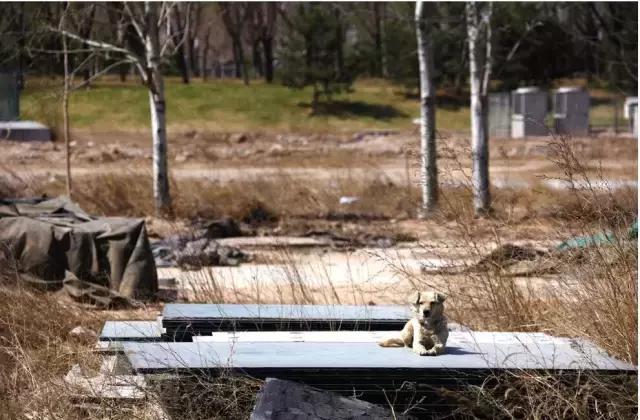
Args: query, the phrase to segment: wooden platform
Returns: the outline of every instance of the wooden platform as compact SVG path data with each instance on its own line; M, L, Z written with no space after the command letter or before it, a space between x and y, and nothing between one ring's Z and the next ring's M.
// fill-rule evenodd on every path
M435 357L420 357L407 348L381 348L375 342L383 335L379 332L363 332L353 341L344 340L350 332L333 332L320 335L307 333L308 339L304 339L305 333L290 333L288 338L267 333L218 333L208 337L199 337L194 343L158 342L154 343L124 342L123 348L135 370L146 373L159 371L188 369L215 370L226 367L246 369L279 368L358 369L416 369L423 371L432 369L459 370L485 369L554 370L592 370L613 371L624 370L635 371L635 367L610 357L596 347L587 342L555 337L540 333L466 332L451 332L445 354Z
M162 335L164 331L160 319L153 321L127 320L117 321L106 321L100 334L99 341L135 341L139 342L158 341L162 341Z
M375 306L329 305L262 305L252 304L242 305L220 304L167 304L162 315L162 325L166 331L166 339L172 341L190 341L193 336L209 335L214 332L223 331L305 331L370 330L385 331L400 330L411 316L408 306L385 305Z
M437 357L418 356L407 348L381 348L375 342L389 332L338 332L252 332L216 333L208 337L196 337L196 342L148 343L123 342L122 347L135 371L142 374L172 373L189 377L215 375L227 371L263 379L269 377L299 382L346 396L357 395L361 399L375 404L386 405L391 398L398 410L403 410L423 398L419 408L425 412L450 412L456 403L440 393L440 389L458 391L470 385L480 385L489 378L514 371L547 371L557 375L577 375L586 370L603 375L637 375L635 367L608 356L589 343L534 333L451 332L446 353Z
M100 336L99 349L106 353L125 355L133 374L166 380L195 381L199 383L222 373L231 373L263 379L271 377L300 383L347 397L356 396L366 402L388 407L391 402L397 414L413 406L411 414L421 418L431 418L435 415L450 415L460 404L452 395L472 385L481 386L502 376L527 371L534 373L545 372L571 379L585 371L626 381L637 381L636 367L610 357L587 341L552 336L542 333L475 332L452 325L445 354L435 357L419 356L407 348L381 348L377 342L398 332L411 315L407 307L401 306L229 305L201 304L170 304L165 306L162 317L152 321L110 321L106 323Z

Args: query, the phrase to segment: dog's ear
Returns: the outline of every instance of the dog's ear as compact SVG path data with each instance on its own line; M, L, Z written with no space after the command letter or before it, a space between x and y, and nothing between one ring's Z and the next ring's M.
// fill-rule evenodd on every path
M446 295L443 294L438 292L436 292L434 293L435 297L435 301L439 303L443 303L446 299Z
M413 305L418 305L420 301L420 292L415 292L411 294L408 299L409 303Z

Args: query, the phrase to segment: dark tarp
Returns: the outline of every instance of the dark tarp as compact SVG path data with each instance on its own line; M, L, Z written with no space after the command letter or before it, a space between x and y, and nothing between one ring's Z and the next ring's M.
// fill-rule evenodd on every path
M64 288L67 293L77 299L90 301L103 307L116 298L148 298L154 296L158 289L156 268L147 235L144 220L138 219L111 217L97 218L89 216L77 204L61 197L56 199L28 201L14 201L0 200L0 242L4 252L16 259L18 271L25 274L24 279L53 290Z

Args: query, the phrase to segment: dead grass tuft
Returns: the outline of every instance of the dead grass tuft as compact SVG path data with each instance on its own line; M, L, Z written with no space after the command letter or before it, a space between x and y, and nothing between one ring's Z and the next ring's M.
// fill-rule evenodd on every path
M458 413L472 418L551 419L555 418L570 419L628 419L635 418L637 411L637 380L636 376L616 375L594 375L585 372L581 373L560 375L542 372L538 373L521 372L510 373L505 377L491 377L482 386L470 388L467 396L458 399L462 406Z
M54 295L35 291L23 287L13 278L14 274L4 266L0 288L0 360L0 364L3 368L0 372L0 413L11 418L23 418L26 414L36 418L80 418L72 410L68 398L65 398L65 390L62 379L74 363L81 363L89 365L97 361L91 354L92 343L77 341L68 335L72 328L81 325L96 331L101 323L100 315L62 304Z
M602 180L590 178L576 157L567 139L556 139L554 159L565 175L562 182L579 183L584 186L564 192L551 207L527 216L542 226L556 227L545 231L550 240L567 239L572 235L610 237L590 246L562 251L556 250L540 255L534 252L522 262L510 257L504 261L493 261L490 267L480 265L491 248L508 249L507 234L514 226L499 218L484 225L485 235L479 234L479 227L458 215L452 228L470 262L455 281L441 282L448 285L449 313L452 319L475 329L509 331L543 331L554 335L585 338L596 344L615 357L637 365L638 325L637 238L630 234L630 228L637 214L637 191L595 188ZM496 378L488 386L470 390L461 397L476 406L470 413L483 417L527 418L632 418L637 409L637 378L615 377L610 378L582 373L568 381L553 374L517 372L513 376ZM436 279L430 278L425 283L434 283Z

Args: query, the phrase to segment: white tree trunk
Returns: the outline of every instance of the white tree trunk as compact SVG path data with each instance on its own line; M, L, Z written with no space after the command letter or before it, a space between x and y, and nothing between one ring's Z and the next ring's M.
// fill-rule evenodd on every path
M67 197L71 200L72 186L70 157L70 133L69 110L70 76L71 78L69 67L69 56L66 36L62 36L63 55L64 75L64 80L62 102L63 124L63 131L65 146L66 181L66 189ZM68 3L60 20L60 28L64 28L64 23L69 7Z
M435 89L432 82L433 66L432 45L430 33L426 20L425 3L419 0L416 4L415 17L420 73L420 81L421 115L420 123L421 133L421 159L422 205L420 216L424 217L436 208L438 197L438 177L436 153L435 122Z
M153 189L156 213L160 214L164 213L170 209L170 201L167 156L167 146L164 89L163 77L159 67L160 63L160 46L158 26L157 4L146 2L145 7L147 22L147 34L145 40L145 47L147 66L147 86L149 90L149 95L153 145Z
M489 171L488 124L488 117L487 96L491 62L490 57L491 52L489 31L490 3L480 6L473 1L466 4L467 29L469 54L471 97L471 127L472 159L473 163L472 174L475 213L479 216L487 214L490 210ZM483 20L479 18L478 6L487 8L483 13ZM484 47L481 43L483 33L487 42ZM481 54L483 46L485 50L485 55Z

